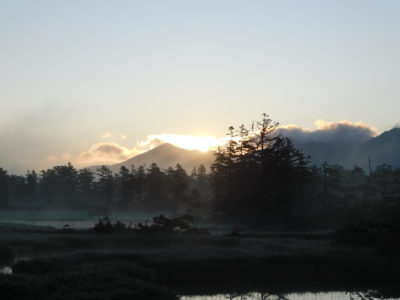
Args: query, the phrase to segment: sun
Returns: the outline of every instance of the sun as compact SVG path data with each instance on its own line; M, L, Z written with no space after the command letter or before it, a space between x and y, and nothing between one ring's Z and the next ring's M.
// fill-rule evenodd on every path
M152 135L147 137L147 141L141 145L151 145L155 141L160 141L165 143L169 143L177 147L182 148L188 150L197 150L203 152L207 152L213 150L222 145L226 143L225 139L217 138L213 136L203 136L187 135L171 134L161 133L163 134Z
M176 137L176 140L172 142L174 144L179 147L190 150L198 150L202 152L206 152L218 145L218 141L215 137L209 136L179 136L181 137Z

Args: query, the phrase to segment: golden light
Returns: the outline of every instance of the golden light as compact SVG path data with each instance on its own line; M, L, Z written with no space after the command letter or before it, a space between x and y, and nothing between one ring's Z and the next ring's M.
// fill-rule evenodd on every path
M220 146L226 143L226 138L218 138L211 136L198 136L188 135L168 134L162 133L148 136L146 141L139 143L139 146L149 146L151 149L161 143L169 143L177 147L189 150L198 150L204 152L215 149Z

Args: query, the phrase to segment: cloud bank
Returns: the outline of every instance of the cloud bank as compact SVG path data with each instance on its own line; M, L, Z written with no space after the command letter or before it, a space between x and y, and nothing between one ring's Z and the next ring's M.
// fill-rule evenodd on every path
M222 145L226 143L227 139L226 137L222 138L218 138L211 136L200 136L184 135L161 133L163 134L155 134L147 136L146 140L138 143L138 147L147 147L149 150L161 144L165 143L169 143L181 148L189 150L194 150L207 151Z
M207 151L217 147L226 143L226 137L222 138L216 138L212 136L198 136L184 135L161 133L163 134L155 134L147 136L145 140L137 142L135 147L131 149L121 145L115 142L111 143L107 142L92 144L87 151L81 152L73 162L79 165L110 164L118 163L133 157L134 156L145 152L165 143L170 143L178 147L189 150L194 150ZM123 135L120 137L125 140L127 136Z
M89 149L79 154L75 162L78 164L88 165L93 164L111 164L120 162L128 159L134 156L143 152L135 148L129 149L116 143L96 143L98 144L91 145Z
M109 164L118 163L134 156L152 149L164 143L170 143L178 147L189 150L195 150L206 151L213 149L226 143L228 139L227 137L199 136L183 135L162 133L163 134L155 134L147 136L145 140L137 142L135 147L131 149L120 145L117 143L98 143L90 146L89 150L81 153L76 160L77 163L86 165L95 164ZM335 122L328 122L323 120L319 120L314 123L315 128L310 129L302 128L296 125L292 124L285 126L279 127L278 132L292 139L296 143L304 143L312 141L318 142L340 144L357 144L362 143L377 135L379 130L362 122L353 122L346 120Z
M69 136L67 140L64 134L55 134L62 131L65 123L60 121L57 127L49 133L48 120L42 120L34 116L27 116L12 123L0 125L0 167L6 168L12 173L24 173L28 169L41 170L55 165L64 164L69 161L78 167L103 164L115 164L154 148L163 143L170 143L178 147L191 150L196 149L204 151L223 145L227 141L227 137L199 136L172 134L165 133L148 135L143 141L133 141L123 134L112 134L108 130L90 144L84 143L73 144L74 136ZM292 124L280 127L279 132L299 143L303 143L313 141L327 143L362 143L377 135L379 130L369 125L361 122L353 122L345 120L334 122L318 120L313 128L302 128ZM55 121L63 119L58 117ZM108 140L101 142L103 138Z
M315 128L309 129L304 129L292 124L285 126L279 128L279 133L292 139L296 142L304 143L312 141L317 142L341 144L357 144L365 142L379 134L378 130L374 127L361 122L353 122L346 120L335 122L329 122L322 120L317 120L314 124Z

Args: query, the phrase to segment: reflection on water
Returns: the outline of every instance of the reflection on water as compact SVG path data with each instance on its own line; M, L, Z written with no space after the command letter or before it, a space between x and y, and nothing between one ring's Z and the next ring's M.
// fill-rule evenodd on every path
M37 226L48 226L56 228L61 228L68 223L69 228L79 229L90 228L96 223L101 215L93 215L83 211L2 211L0 214L1 223L21 224ZM124 223L131 223L144 222L147 220L152 220L152 217L157 213L136 213L134 214L117 212L119 213L114 213L109 216L112 221L120 220Z
M372 292L367 292L363 293L357 292L322 292L320 293L300 293L278 294L259 293L237 294L222 294L207 296L181 296L180 299L183 300L250 300L315 300L363 300L382 299L376 295ZM399 298L387 298L389 299L398 300Z
M12 274L12 268L8 266L4 267L0 267L0 274L4 274L8 275Z

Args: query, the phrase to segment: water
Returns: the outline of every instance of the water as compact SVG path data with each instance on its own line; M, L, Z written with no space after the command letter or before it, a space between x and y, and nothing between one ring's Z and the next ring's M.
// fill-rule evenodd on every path
M203 296L181 296L180 299L183 300L268 300L334 300L363 300L382 299L376 295L371 292L362 292L364 293L356 292L321 292L319 293L304 293L274 294L270 294L266 293L264 294L258 293L236 294L222 294ZM385 298L396 300L400 299L400 298Z
M0 274L9 275L13 274L12 273L12 268L10 266L6 266L4 267L0 267Z
M21 224L37 226L48 226L56 228L61 228L67 224L70 228L79 229L92 228L94 224L98 221L99 216L93 215L89 215L88 212L80 211L2 211L0 214L0 222L2 223ZM127 224L131 222L134 224L140 222L144 223L146 220L151 221L155 214L143 213L137 213L133 214L125 213L114 213L108 217L113 221L119 220Z

